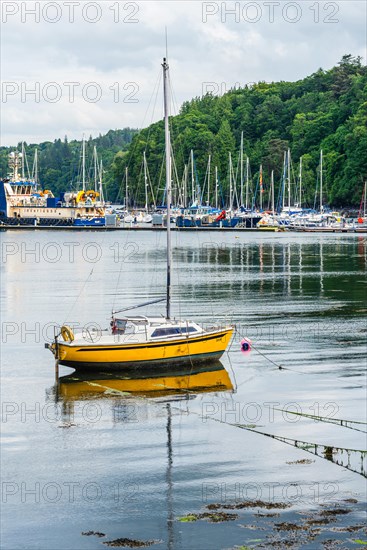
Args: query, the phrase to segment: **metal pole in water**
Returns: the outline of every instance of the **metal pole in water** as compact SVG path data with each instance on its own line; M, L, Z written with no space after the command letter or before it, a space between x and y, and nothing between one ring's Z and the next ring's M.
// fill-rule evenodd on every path
M57 383L59 378L59 361L57 358L55 361L55 383Z

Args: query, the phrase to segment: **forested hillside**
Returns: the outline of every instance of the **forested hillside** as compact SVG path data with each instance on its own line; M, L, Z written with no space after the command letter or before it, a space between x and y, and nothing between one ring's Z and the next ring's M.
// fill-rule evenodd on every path
M299 159L302 154L303 203L313 207L316 187L319 177L319 155L322 147L324 157L323 174L325 202L334 206L359 206L364 182L367 177L367 70L359 59L346 54L333 70L325 71L320 69L315 73L297 82L259 83L253 86L233 90L220 97L209 95L184 103L178 116L171 118L172 142L179 179L190 156L190 149L194 149L196 178L203 189L209 152L212 157L212 174L215 164L218 168L221 187L221 195L228 199L229 176L228 157L231 151L236 171L241 132L244 132L244 153L249 156L252 175L252 187L255 192L260 166L262 162L265 197L269 186L270 172L274 169L275 183L278 188L282 177L284 151L289 147L291 151L293 174L292 181L297 182ZM128 161L131 185L140 181L138 198L142 201L141 167L143 152L145 148L152 181L158 183L160 177L164 145L163 123L159 122L143 130L133 138L127 158L120 154L116 156L113 168L117 181L122 181L125 165ZM242 75L237 75L239 82Z
M222 96L204 95L183 104L178 115L170 118L172 142L177 179L181 180L192 149L194 153L196 185L203 191L209 153L211 157L212 188L211 203L214 195L213 177L214 167L218 168L221 202L228 204L229 184L228 156L232 155L237 186L240 186L238 164L241 132L244 136L244 155L249 157L251 172L251 186L253 193L257 188L256 205L258 201L259 165L263 166L264 197L266 205L271 170L274 170L276 191L278 196L282 178L284 152L290 147L292 162L292 188L297 199L299 160L302 155L302 204L313 207L319 180L319 157L321 148L324 156L323 175L325 203L335 207L359 205L364 181L367 177L367 69L360 59L345 54L337 66L327 71L320 69L314 74L296 82L259 83L254 85L232 90ZM105 135L87 141L87 171L92 162L92 152L95 144L103 160L105 188L108 200L123 202L125 191L125 167L129 169L129 204L144 204L143 153L145 149L152 188L160 203L164 198L164 133L163 122L158 122L140 131L129 129L110 131ZM40 180L43 188L50 188L55 193L77 187L80 177L81 140L68 142L66 138L38 144ZM1 147L0 152L0 173L3 177L7 172L7 155L12 148ZM31 166L35 145L27 145L27 160ZM238 81L243 80L240 74L235 76Z

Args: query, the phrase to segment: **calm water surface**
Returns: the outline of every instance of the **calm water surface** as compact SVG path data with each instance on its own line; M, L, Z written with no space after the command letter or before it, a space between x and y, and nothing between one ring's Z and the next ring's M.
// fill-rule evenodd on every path
M159 232L78 233L62 232L2 232L1 294L2 338L1 385L2 407L2 482L1 547L5 549L82 549L107 548L102 543L121 538L155 542L152 548L189 549L223 549L243 545L265 547L274 519L268 518L262 528L254 508L227 523L183 522L178 520L190 513L202 513L208 503L234 504L249 499L290 504L283 518L310 513L354 499L346 524L362 523L362 509L366 500L363 456L357 451L365 449L366 423L366 237L353 235L174 233L173 313L205 323L230 321L238 327L230 348L221 361L231 380L220 389L216 385L224 371L209 374L207 391L166 392L163 378L161 391L152 396L142 384L137 395L118 381L114 384L102 377L88 382L70 378L71 369L60 367L60 380L56 383L53 357L42 345L51 338L53 323L108 327L110 311L165 295L165 235ZM291 444L295 440L320 445L319 457ZM239 350L243 335L252 339L254 347L247 355ZM360 533L344 535L344 547L355 547L354 539L364 538ZM136 313L164 314L164 305L157 304ZM297 543L306 548L323 548L321 538ZM237 424L286 439L287 443L233 425ZM318 422L304 415L324 416L329 422ZM81 535L88 531L102 532L104 537ZM333 419L351 420L356 423L341 425Z

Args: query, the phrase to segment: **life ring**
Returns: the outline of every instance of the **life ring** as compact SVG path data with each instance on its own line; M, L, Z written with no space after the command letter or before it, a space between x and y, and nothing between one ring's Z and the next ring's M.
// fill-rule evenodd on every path
M71 342L75 339L74 334L72 330L69 326L65 325L64 324L61 328L61 335L64 341L68 341Z

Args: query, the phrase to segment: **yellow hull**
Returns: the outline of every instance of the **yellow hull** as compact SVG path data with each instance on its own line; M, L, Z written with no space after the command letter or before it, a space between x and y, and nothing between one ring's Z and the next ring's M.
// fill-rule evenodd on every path
M106 344L102 345L94 344L84 344L79 346L72 342L59 343L57 353L60 364L79 369L95 369L106 368L110 369L158 365L169 363L173 365L190 364L196 364L204 362L210 359L219 359L227 347L233 332L232 327L224 330L215 331L198 336L157 342L121 343Z
M71 400L101 397L108 397L117 396L126 393L140 395L154 394L154 396L159 397L177 393L190 391L196 392L228 391L233 389L232 383L226 370L222 367L215 371L201 372L189 375L161 376L153 378L115 379L94 379L88 380L76 379L72 377L60 379L59 388L59 395L65 399Z

